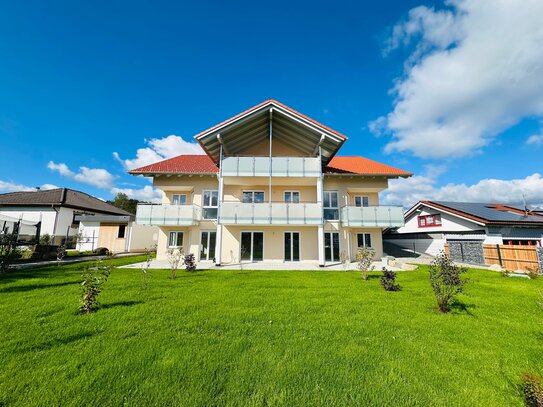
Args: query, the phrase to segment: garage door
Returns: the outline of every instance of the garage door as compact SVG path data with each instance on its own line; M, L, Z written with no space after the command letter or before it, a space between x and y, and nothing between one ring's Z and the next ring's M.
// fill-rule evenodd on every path
M478 240L447 240L448 245L449 249L449 254L452 260L458 262L470 263L475 264L484 264L484 257L482 241Z

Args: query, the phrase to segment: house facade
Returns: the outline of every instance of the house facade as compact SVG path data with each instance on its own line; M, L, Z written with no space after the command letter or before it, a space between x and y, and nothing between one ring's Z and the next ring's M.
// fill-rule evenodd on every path
M543 246L543 213L539 210L527 210L520 206L507 204L429 201L420 201L405 213L405 225L388 231L384 235L385 241L420 253L424 253L434 256L444 249L446 243L451 248L457 249L463 254L471 252L477 260L472 263L483 263L482 252L482 244L503 245L522 245Z
M379 206L379 193L387 189L389 178L408 177L410 173L361 157L341 157L336 154L348 138L274 100L269 100L195 136L206 155L183 155L133 170L131 174L152 177L154 186L164 192L160 205L139 205L136 218L138 224L159 226L157 259L165 259L168 248L182 247L185 253L194 253L199 262L213 262L217 265L264 261L277 262L313 262L322 266L339 262L343 258L354 259L358 246L372 247L379 258L382 254L382 228L404 225L402 208Z

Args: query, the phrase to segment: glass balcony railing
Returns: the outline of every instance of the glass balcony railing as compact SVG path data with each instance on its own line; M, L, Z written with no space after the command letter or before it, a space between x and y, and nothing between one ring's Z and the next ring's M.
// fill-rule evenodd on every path
M251 203L229 202L222 202L220 211L219 220L220 224L259 225L318 225L322 223L322 206L317 203L289 203L277 202L267 203Z
M143 225L172 226L189 226L198 224L198 223L201 218L201 208L195 205L180 205L158 204L137 204L136 223Z
M272 157L271 163L272 169L272 176L281 177L316 177L320 176L321 170L321 162L319 158L307 157ZM270 159L267 157L227 157L222 160L222 176L270 176Z
M341 208L341 213L340 215L342 226L351 227L399 227L404 225L404 219L403 208L391 206L376 206L364 207L346 206Z

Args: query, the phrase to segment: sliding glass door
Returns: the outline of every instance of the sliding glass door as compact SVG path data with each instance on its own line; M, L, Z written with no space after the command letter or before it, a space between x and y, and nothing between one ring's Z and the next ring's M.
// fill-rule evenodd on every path
M200 257L200 261L205 261L214 260L215 258L216 235L216 231L202 231L201 234Z
M284 261L300 261L300 232L284 232Z
M241 253L240 257L242 261L254 262L263 260L263 242L264 244L263 232L241 232Z
M324 234L325 246L325 260L329 262L339 262L340 260L339 232L328 232Z

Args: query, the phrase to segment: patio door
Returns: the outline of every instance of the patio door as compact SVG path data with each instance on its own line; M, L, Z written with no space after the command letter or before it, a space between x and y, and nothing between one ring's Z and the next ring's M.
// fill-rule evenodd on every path
M329 262L339 262L340 260L339 232L327 232L324 234L325 248L325 260Z
M300 232L284 232L284 261L300 261Z
M241 238L240 257L242 261L254 262L263 260L263 232L241 232Z
M214 262L215 256L216 234L216 231L202 231L201 234L200 257L200 261L206 261L213 260Z

